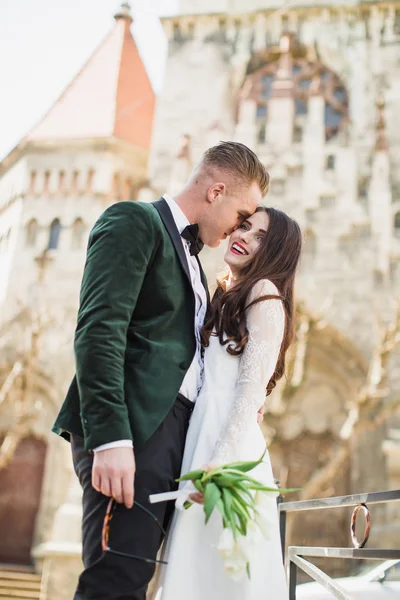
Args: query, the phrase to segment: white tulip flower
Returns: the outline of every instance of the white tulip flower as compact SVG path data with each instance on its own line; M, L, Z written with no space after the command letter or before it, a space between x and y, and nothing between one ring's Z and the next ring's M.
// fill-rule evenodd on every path
M243 578L247 573L247 561L239 556L241 555L236 555L231 558L224 561L225 570L233 580L233 581L237 582L243 579Z
M235 550L236 543L233 534L232 530L229 528L224 528L222 532L218 543L217 550L220 554L224 560L231 557Z
M260 529L265 539L270 539L276 525L277 515L276 510L276 504L274 500L270 498L268 503L264 501L256 506L255 513L255 522Z

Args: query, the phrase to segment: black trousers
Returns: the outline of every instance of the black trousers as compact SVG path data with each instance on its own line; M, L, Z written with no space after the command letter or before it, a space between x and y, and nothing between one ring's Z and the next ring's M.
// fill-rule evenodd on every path
M72 452L74 467L83 489L83 510L82 533L84 570L80 576L74 600L145 600L147 588L155 569L155 564L102 551L101 544L102 527L109 499L93 489L91 482L93 455L85 450L83 437L72 435ZM193 404L180 394L174 405L164 421L143 447L135 451L136 466L135 485L135 499L151 511L166 529L174 508L174 502L164 502L151 505L148 499L150 494L175 490L178 485L175 480L180 476L180 472L186 435ZM162 541L162 533L156 522L142 510L136 506L128 510L122 505L117 505L110 522L109 537L109 547L114 550L146 558L155 559Z

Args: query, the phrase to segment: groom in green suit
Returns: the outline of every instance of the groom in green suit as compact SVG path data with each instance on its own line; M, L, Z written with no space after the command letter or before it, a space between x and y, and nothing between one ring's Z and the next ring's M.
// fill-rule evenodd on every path
M149 494L176 490L191 411L201 385L202 361L200 335L208 300L207 284L197 255L204 243L213 249L253 212L268 190L269 176L256 155L241 143L223 142L206 151L181 192L172 199L167 194L154 203L120 202L109 207L98 220L90 235L80 297L80 305L74 343L76 373L52 430L71 442L74 467L83 489L83 569L74 600L145 600L147 586L154 572L157 553L173 509L170 503L148 504ZM116 508L108 525L105 518L110 498L115 498Z

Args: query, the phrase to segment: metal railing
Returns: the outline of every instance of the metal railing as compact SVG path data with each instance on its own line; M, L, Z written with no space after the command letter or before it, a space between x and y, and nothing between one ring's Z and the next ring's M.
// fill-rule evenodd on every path
M298 568L303 571L323 586L336 598L340 600L352 600L351 596L333 579L304 557L387 560L392 559L400 559L400 547L396 549L368 549L364 547L368 540L371 524L370 513L367 505L400 501L400 489L383 492L377 492L294 502L279 502L280 527L283 556L285 560L286 534L286 520L288 512L295 512L348 507L354 507L351 522L351 535L354 548L319 547L303 546L289 546L286 555L286 562L288 567L289 581L289 600L296 600L296 589ZM361 511L365 514L366 524L363 540L358 541L355 531L357 515Z

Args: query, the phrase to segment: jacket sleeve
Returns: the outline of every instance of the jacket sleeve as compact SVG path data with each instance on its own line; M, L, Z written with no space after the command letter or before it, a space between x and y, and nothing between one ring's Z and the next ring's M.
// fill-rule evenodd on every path
M80 294L80 305L74 343L77 381L80 398L82 423L86 449L93 449L103 444L123 439L133 440L124 393L124 365L127 331L150 260L156 245L154 223L148 210L141 205L133 202L124 202L113 205L105 211L96 223L90 235Z

